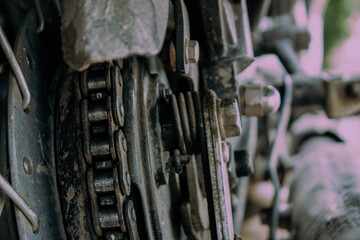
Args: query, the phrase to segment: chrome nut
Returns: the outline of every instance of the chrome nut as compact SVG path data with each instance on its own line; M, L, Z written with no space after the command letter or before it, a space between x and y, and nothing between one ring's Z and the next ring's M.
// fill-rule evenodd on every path
M228 138L238 136L240 135L242 130L241 128L241 124L240 113L238 104L237 99L233 98L234 99L230 99L218 100L218 115L219 127L222 140L226 140Z
M260 117L276 111L279 109L281 101L279 92L272 86L270 85L251 84L247 84L240 87L241 113L247 116L253 116Z

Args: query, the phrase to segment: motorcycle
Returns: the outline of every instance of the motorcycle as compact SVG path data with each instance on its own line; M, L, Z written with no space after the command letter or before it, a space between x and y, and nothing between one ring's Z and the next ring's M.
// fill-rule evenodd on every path
M14 0L1 2L0 41L2 49L0 83L0 239L239 239L250 212L261 212L264 222L269 225L269 239L278 239L276 233L279 227L284 227L297 239L326 239L343 234L356 234L356 213L349 219L345 215L356 203L356 173L349 167L354 161L349 157L339 163L325 160L318 166L313 159L317 157L313 145L338 148L346 154L345 141L335 129L321 124L303 127L303 119L313 118L313 110L324 111L328 117L318 114L326 121L356 114L360 109L357 77L346 82L342 77L317 73L309 77L300 62L300 52L306 49L317 32L300 25L301 19L310 19L316 1L247 0L141 0L77 1ZM331 171L337 190L330 191L334 199L346 198L343 212L330 211L334 203L322 201L333 186L324 181ZM258 204L251 204L264 198L256 194L257 186L269 180L272 187L270 205ZM330 169L312 180L317 171L326 167ZM294 9L303 9L300 18L294 14ZM280 194L285 190L290 192L284 201ZM354 184L347 189L342 182ZM349 228L345 233L339 230ZM346 168L340 166L344 161Z

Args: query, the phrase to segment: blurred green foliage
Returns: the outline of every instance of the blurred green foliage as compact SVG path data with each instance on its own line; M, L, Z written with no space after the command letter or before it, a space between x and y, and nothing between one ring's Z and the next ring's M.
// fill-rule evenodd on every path
M333 49L335 48L349 36L349 30L347 25L347 21L352 14L356 11L360 11L360 0L328 0L328 4L327 8L325 12L324 21L324 68L329 67L329 58Z

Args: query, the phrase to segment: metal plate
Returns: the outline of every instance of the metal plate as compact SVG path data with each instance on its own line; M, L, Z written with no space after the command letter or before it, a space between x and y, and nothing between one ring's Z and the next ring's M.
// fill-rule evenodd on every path
M212 239L233 239L234 235L231 204L227 165L222 153L222 143L220 133L217 112L217 97L214 91L210 91L203 97L204 128L204 132L206 139L206 153L202 152L204 173L209 213L210 226Z
M37 35L37 17L34 10L29 12L22 27L20 28L15 45L14 50L17 59L29 86L32 100L28 114L22 111L22 98L14 76L10 75L8 103L8 132L9 156L11 171L11 182L16 191L24 198L40 219L40 228L38 234L33 234L30 223L19 210L15 210L17 224L20 239L66 239L65 233L62 222L60 206L57 191L55 171L54 136L54 108L57 90L57 85L62 64L60 48L59 20L55 11L44 4L43 8L47 14L55 13L50 16L46 14L45 19L47 28L41 35ZM23 158L27 158L27 174L23 168Z
M125 111L124 134L128 144L128 161L132 184L131 197L134 203L138 221L139 233L141 239L180 239L180 216L178 212L180 205L176 205L172 196L174 192L178 192L172 187L174 174L170 173L169 176L168 184L157 187L155 178L158 166L156 158L159 158L159 144L157 132L160 130L160 126L155 124L156 118L156 105L159 94L157 90L157 78L152 75L147 71L145 59L137 58L131 58L124 61L124 66L122 71L124 82L124 107ZM180 198L174 199L178 201Z
M63 49L65 61L73 68L78 70L83 69L92 63L124 57L132 55L155 55L160 51L164 41L167 24L168 12L168 1L164 0L111 0L107 1L85 0L64 0L62 3L62 31Z

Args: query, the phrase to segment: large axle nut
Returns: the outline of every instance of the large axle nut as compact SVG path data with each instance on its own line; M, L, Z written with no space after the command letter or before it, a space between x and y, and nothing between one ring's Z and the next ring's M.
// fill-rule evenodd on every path
M238 136L240 135L242 130L241 127L241 123L239 107L237 99L233 98L234 99L228 99L218 100L218 115L219 127L222 140L226 140L228 138Z
M247 84L240 87L240 95L241 109L241 113L246 116L254 116L259 117L264 116L270 113L275 112L279 109L281 101L279 92L271 85L251 84Z

